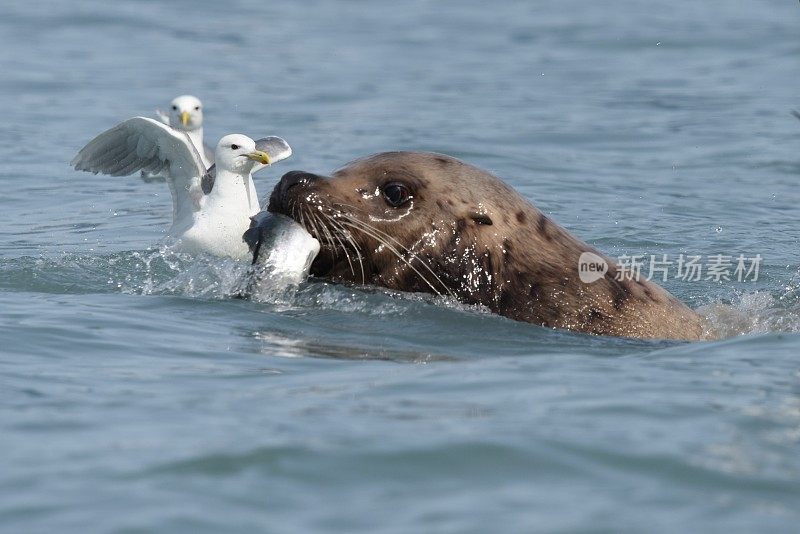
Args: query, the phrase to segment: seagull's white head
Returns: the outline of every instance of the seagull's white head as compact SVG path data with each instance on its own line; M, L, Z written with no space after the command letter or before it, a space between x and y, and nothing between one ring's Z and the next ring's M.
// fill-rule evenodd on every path
M270 163L269 155L265 152L257 150L254 140L244 135L238 134L233 134L223 137L219 142L215 151L215 159L217 168L227 170L238 174L252 172L255 165L258 164L266 165Z
M189 95L183 95L177 97L171 101L169 109L169 122L170 126L176 129L184 131L192 131L202 127L203 121L203 110L201 101L196 97Z

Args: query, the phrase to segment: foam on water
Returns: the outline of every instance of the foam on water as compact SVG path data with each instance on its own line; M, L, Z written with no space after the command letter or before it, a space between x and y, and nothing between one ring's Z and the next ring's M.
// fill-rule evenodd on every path
M789 296L785 295L776 296L768 292L756 292L736 296L729 303L720 301L702 306L698 310L711 324L714 331L718 333L720 338L727 338L744 335L787 332L794 333L800 332L800 298L796 295Z
M299 283L297 262L281 263L277 260L285 255L277 249L298 243L277 241L272 243L278 253L267 262L254 267L244 262L208 255L195 255L178 251L165 244L147 250L122 252L106 255L94 255L67 253L0 260L1 286L12 287L25 286L37 291L49 293L72 293L115 292L146 295L179 295L184 297L221 300L244 296L260 303L283 309L323 309L345 313L365 313L380 315L405 313L412 304L434 305L462 313L490 314L487 308L462 304L450 297L405 293L374 287L351 288L313 281ZM754 334L800 332L800 286L795 275L782 291L732 292L731 296L710 298L696 310L709 321L712 330L721 339Z

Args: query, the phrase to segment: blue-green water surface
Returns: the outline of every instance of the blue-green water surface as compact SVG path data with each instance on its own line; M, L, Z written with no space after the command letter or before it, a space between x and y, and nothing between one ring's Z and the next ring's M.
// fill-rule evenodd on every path
M0 528L8 532L797 532L800 519L800 122L789 113L800 106L800 4L775 0L646 2L324 1L9 1L0 6ZM670 279L663 285L706 315L727 339L692 344L593 337L545 329L427 298L312 283L279 298L246 300L229 297L244 268L226 260L177 256L158 247L172 216L168 188L162 183L74 172L67 162L95 134L129 116L149 114L183 92L203 98L210 141L232 132L285 137L296 154L256 178L262 195L290 168L326 173L357 157L391 148L445 152L496 173L572 232L611 255L759 255L764 259L756 282Z

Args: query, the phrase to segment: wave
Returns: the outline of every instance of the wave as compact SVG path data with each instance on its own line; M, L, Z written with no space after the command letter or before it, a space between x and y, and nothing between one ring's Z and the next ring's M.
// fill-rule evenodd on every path
M776 291L760 290L736 294L729 300L720 299L700 307L697 311L708 320L713 329L724 339L743 335L775 333L800 333L800 270L783 289Z
M104 255L90 255L65 252L57 255L28 256L0 260L0 290L60 294L119 293L149 295L179 295L188 297L216 300L246 297L275 311L302 310L317 312L322 310L378 316L401 315L422 304L433 305L464 314L488 315L488 309L478 306L468 306L451 299L423 294L410 294L372 287L358 288L311 282L298 286L281 277L262 270L254 270L248 263L206 255L194 255L176 250L168 245L138 251L125 251ZM719 298L700 307L697 311L708 320L711 327L721 339L754 334L800 332L800 270L779 290L762 289L734 294L728 298Z

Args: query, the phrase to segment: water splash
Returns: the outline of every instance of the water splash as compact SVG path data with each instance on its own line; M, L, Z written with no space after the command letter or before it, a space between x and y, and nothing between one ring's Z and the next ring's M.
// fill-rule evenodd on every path
M730 303L720 300L701 307L697 311L708 320L713 330L722 338L728 338L742 335L784 332L796 333L800 331L800 294L796 287L778 295L764 291L758 291L737 295Z
M194 255L178 252L166 246L146 250L119 252L107 255L95 255L68 253L17 258L0 261L0 271L3 275L0 288L15 291L31 291L49 293L96 293L119 292L130 294L179 294L192 297L215 298L227 298L233 295L247 272L248 266L237 261L210 256Z
M156 295L174 295L215 300L223 300L245 295L255 302L269 306L272 311L278 312L302 310L306 312L327 310L347 314L362 314L370 316L400 316L410 313L421 304L431 305L465 314L489 314L485 308L466 305L449 298L391 291L384 288L339 286L319 281L299 284L293 279L287 279L282 273L230 259L181 252L165 245L146 250L118 252L106 255L75 254L66 252L55 255L30 256L0 260L0 290L74 294L121 292L127 294ZM713 330L722 338L765 333L800 332L800 269L780 290L761 290L738 294L711 302L699 308L698 312L708 320Z

